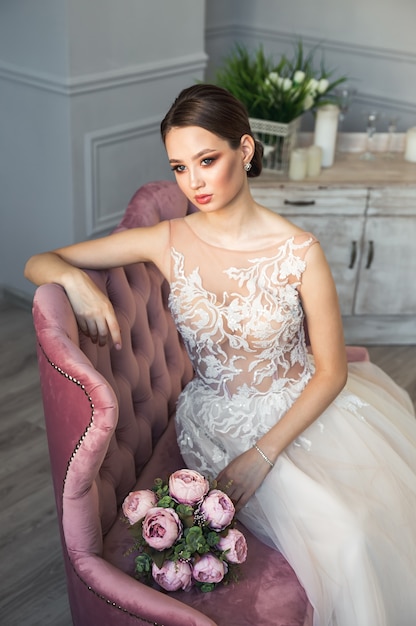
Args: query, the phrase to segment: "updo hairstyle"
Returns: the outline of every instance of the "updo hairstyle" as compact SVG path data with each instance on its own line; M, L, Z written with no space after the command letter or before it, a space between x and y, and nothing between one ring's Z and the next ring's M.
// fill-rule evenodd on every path
M226 90L217 86L209 84L198 84L183 90L175 100L161 123L161 134L164 144L168 133L173 128L192 126L198 126L210 132L227 141L231 148L235 150L240 146L241 137L246 134L252 136L255 142L255 151L251 161L252 166L247 175L252 178L261 175L262 167L263 145L255 139L251 130L246 109L243 104Z

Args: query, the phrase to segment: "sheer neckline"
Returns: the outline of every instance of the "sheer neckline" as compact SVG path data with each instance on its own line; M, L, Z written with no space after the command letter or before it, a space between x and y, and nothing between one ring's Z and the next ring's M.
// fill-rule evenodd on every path
M249 250L245 249L234 249L226 248L222 246L210 243L200 237L184 218L176 218L183 222L197 240L208 247L220 250L224 252L247 254L259 253L278 248L281 245L292 239L294 239L299 236L309 236L314 237L309 233L305 231L299 233L290 235L273 243L263 247Z

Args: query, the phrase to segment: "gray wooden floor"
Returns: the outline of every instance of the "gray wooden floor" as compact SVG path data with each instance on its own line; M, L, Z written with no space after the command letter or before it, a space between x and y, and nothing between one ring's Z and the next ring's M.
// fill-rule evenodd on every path
M5 626L68 626L72 624L68 605L52 487L49 471L49 461L38 378L34 336L30 311L0 299L0 503L0 623ZM375 346L370 348L371 358L409 391L416 406L416 346Z
M0 301L0 503L0 623L5 626L68 626L72 624L67 597L52 485L49 469L49 461L37 367L35 340L30 311Z

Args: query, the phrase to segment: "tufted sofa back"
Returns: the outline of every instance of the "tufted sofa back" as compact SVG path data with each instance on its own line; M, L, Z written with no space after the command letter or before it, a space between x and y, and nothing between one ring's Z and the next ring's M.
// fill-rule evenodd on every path
M167 307L168 285L154 265L141 263L105 271L89 271L90 275L103 292L111 299L120 325L123 341L123 351L118 351L109 346L99 347L78 331L70 306L62 289L56 285L44 285L37 290L34 301L34 319L39 346L39 362L56 498L60 508L64 508L65 499L72 500L91 490L91 479L100 509L99 513L103 536L111 528L122 500L135 483L142 469L151 457L155 445L166 428L174 411L178 394L192 376L192 369ZM163 181L145 184L133 197L117 230L156 223L160 220L182 216L193 209L174 182ZM108 437L108 450L104 458L96 458L96 477L87 473L82 459L85 445L101 447L103 437ZM64 528L70 528L72 522L63 515ZM104 406L99 405L103 390L105 394ZM68 386L72 387L68 401ZM65 403L60 402L65 395Z

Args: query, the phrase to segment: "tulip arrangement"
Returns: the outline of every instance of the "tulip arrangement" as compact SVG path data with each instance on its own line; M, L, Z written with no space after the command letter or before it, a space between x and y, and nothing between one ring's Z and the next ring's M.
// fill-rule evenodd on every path
M216 74L216 84L228 90L244 104L250 117L288 124L306 111L334 101L333 92L338 85L346 80L346 76L331 81L333 72L325 69L322 57L319 70L315 70L313 58L316 50L311 50L306 56L301 40L296 45L294 57L290 59L283 55L278 64L266 56L261 45L252 56L244 46L237 45L235 51L224 60L224 65Z
M218 583L236 579L236 567L245 561L247 556L247 545L244 535L234 527L235 508L230 498L196 471L184 469L174 472L166 483L156 478L153 490L142 490L130 492L123 503L122 510L136 541L132 549L140 552L135 560L137 576L147 583L151 578L166 591L189 590L196 585L204 592L212 591Z

